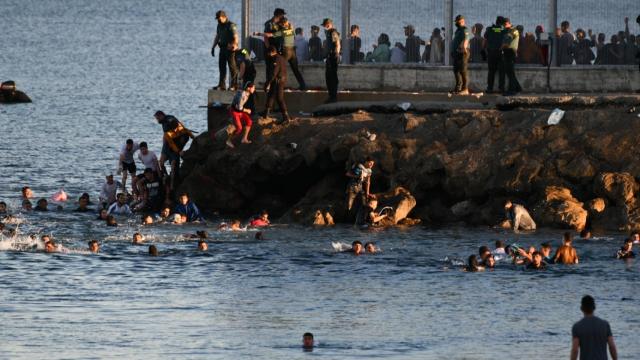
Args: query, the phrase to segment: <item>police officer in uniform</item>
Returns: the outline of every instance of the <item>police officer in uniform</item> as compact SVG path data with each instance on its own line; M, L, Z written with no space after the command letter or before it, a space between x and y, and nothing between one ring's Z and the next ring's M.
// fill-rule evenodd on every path
M231 77L230 88L234 89L237 84L237 70L234 53L238 48L238 36L236 24L230 21L224 11L220 10L216 12L216 18L218 22L216 34L211 51L211 55L215 58L215 47L218 46L220 48L219 53L219 84L214 89L226 90L226 84L227 64L228 64Z
M513 95L523 90L522 89L515 75L515 70L514 66L518 47L519 38L520 36L518 31L514 26L513 28L509 18L504 18L504 29L503 31L504 35L502 48L503 50L503 71L500 72L500 83L504 84L504 78L506 74L509 81L508 89L503 95Z
M253 61L250 57L250 52L246 49L243 49L236 51L236 64L238 67L239 73L239 77L242 81L243 86L248 82L254 82L256 77L256 70Z
M280 30L279 24L281 20L286 14L285 10L281 8L275 8L272 18L265 22L264 26L263 37L265 47L265 59L268 64L268 55L270 46L275 46L278 50L281 45L279 44L280 38L273 36ZM266 65L266 79L270 79L273 75L269 72L272 67Z
M287 123L290 119L284 97L284 91L286 84L287 76L286 61L282 55L278 54L277 50L275 46L271 46L268 51L267 62L267 67L270 67L271 78L267 78L265 84L265 92L267 95L266 109L264 115L265 118L269 117L270 112L273 108L275 100L277 102L283 117L282 123Z
M337 71L338 71L338 65L341 48L340 35L333 25L333 21L326 17L321 24L325 28L327 48L327 54L325 62L325 75L327 88L329 97L326 102L329 103L336 102L339 82Z
M503 26L504 19L502 16L498 16L495 23L486 29L484 34L485 42L485 48L487 49L488 75L486 93L493 93L494 83L496 74L501 65L502 57L503 29L502 24ZM500 78L499 87L500 92L504 92L504 78Z
M469 53L469 41L471 37L471 33L465 25L465 18L461 15L456 15L455 22L457 29L453 37L451 54L453 58L453 70L456 82L453 94L468 95L469 93L467 86L468 84L468 77L467 68L470 54Z
M293 27L286 17L283 17L279 25L280 27L280 32L282 36L282 48L280 52L289 64L299 84L299 90L303 91L307 88L303 77L298 68L298 63L295 44L295 31Z

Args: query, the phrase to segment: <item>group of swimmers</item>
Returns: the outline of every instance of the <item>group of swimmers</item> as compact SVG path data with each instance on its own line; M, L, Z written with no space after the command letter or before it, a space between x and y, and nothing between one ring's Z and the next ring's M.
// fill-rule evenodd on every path
M548 242L543 242L537 250L533 245L526 249L514 244L505 246L504 242L501 240L496 241L496 247L492 252L487 245L479 248L478 255L473 254L468 257L467 263L463 268L464 271L475 272L494 269L497 261L505 260L510 262L515 265L522 265L527 270L539 271L547 269L548 265L555 264L573 265L579 263L579 258L576 249L572 246L573 238L571 232L564 232L562 244L552 256L552 245ZM633 250L633 244L640 244L640 233L634 231L629 238L625 239L620 249L616 253L614 257L618 259L628 259L635 258L635 254ZM591 233L587 230L583 230L580 234L581 240L587 240L591 238Z

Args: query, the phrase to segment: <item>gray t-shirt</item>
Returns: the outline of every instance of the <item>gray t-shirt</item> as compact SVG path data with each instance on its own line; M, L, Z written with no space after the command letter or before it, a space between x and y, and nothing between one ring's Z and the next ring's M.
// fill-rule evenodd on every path
M608 337L612 336L611 328L608 322L595 316L587 316L573 325L572 330L572 336L579 339L579 355L580 360L604 360L608 359L607 352Z

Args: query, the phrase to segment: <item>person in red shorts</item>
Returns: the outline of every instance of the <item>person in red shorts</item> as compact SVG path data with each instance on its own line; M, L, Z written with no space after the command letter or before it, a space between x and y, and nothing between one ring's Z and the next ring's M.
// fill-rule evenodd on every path
M241 143L246 144L252 143L248 138L252 123L251 115L253 111L253 95L255 91L255 86L252 82L248 82L244 85L243 89L237 92L231 104L230 113L235 129L235 135L242 135ZM227 141L226 145L232 148L234 147L231 136Z

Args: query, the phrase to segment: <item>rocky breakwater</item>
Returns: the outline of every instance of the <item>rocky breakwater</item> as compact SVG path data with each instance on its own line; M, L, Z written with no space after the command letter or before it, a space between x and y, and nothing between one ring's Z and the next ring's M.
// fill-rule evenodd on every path
M566 97L514 100L500 100L498 104L470 105L414 104L409 107L377 103L373 108L362 104L352 108L346 104L320 109L316 116L300 118L287 125L262 120L252 129L254 144L228 149L208 132L200 135L185 156L180 189L189 192L201 207L229 214L247 215L266 208L286 222L322 225L351 221L345 209L346 170L369 155L376 160L371 191L380 195L380 206L390 205L396 210L387 224L415 223L410 218L420 219L425 223L453 223L477 225L495 225L504 218L502 206L507 198L528 206L539 226L580 229L590 227L612 230L640 229L640 200L638 195L640 172L640 118L629 107L640 103L640 97L629 96L624 98L600 97L593 101L573 100ZM561 104L567 111L558 125L549 125L548 120L553 108Z

